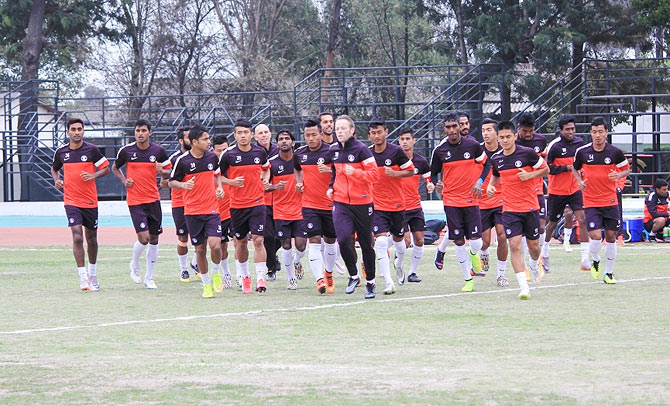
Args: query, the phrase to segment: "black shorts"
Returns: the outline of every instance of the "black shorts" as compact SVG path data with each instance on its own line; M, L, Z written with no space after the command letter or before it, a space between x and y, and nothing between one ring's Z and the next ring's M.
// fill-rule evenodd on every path
M184 206L180 207L172 207L172 213L174 224L175 222L176 235L180 236L184 236L188 234L188 230L186 225L186 221L184 215Z
M300 237L304 237L302 232L301 227L302 220L274 220L274 229L276 233L276 238L281 239Z
M205 215L186 215L185 217L192 244L196 246L207 242L207 237L216 237L221 238L221 225L220 216L217 214L209 214Z
M494 229L496 224L503 224L502 219L502 206L489 209L480 209L481 222L482 228L482 232L490 229Z
M581 191L578 191L570 195L548 195L548 215L549 221L556 222L560 220L564 213L565 207L569 206L572 211L583 210L583 196Z
M585 214L588 231L605 229L611 231L618 231L620 222L619 208L616 206L597 207L585 209Z
M131 217L136 233L147 231L152 235L158 235L162 233L162 213L160 201L154 201L156 202L129 206L128 205Z
M404 228L405 220L404 211L399 211L395 212L389 211L383 211L375 210L373 216L373 232L375 235L389 232L396 237L404 237Z
M471 239L477 239L481 237L481 224L480 211L478 206L458 207L444 206L450 240L457 240L462 238Z
M266 222L266 205L260 205L252 207L237 209L230 208L231 214L233 235L238 239L244 239L250 231L252 235L264 235L264 230Z
M97 230L98 226L98 208L81 208L74 206L66 205L64 206L68 222L68 226L70 227L78 225L81 225L86 228L92 230Z
M322 210L310 208L303 208L302 211L303 219L301 223L301 236L307 238L317 236L322 236L328 238L335 238L336 236L335 228L333 222L333 217L332 210Z
M426 230L425 218L423 210L420 208L405 212L405 225L404 229L406 233L408 231L415 232L425 232Z
M231 228L231 218L227 218L229 219L221 220L221 241L224 242L229 242L232 237Z
M540 237L539 230L539 210L529 212L503 212L502 217L503 225L505 229L506 237L509 239L516 236L524 236L529 240L536 240Z
M547 217L546 204L546 199L544 194L537 195L539 207L539 218L542 219L546 219Z
M655 218L644 223L644 227L645 229L648 233L652 231L653 225ZM666 227L670 226L670 218L666 217L665 219L665 223L664 227ZM661 231L663 230L658 230Z

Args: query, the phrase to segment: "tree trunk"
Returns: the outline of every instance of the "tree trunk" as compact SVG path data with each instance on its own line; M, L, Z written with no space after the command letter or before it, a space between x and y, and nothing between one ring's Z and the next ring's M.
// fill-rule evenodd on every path
M664 31L665 31L663 27L656 27L655 30L655 48L656 58L663 58L664 50Z
M468 64L468 57L466 45L465 40L465 36L463 24L464 24L463 17L463 11L462 4L461 0L450 0L449 2L455 14L457 22L457 32L459 45L460 55L461 64L466 65Z
M342 4L342 0L333 0L332 4L331 13L328 30L328 43L325 58L325 62L324 87L330 87L330 80L328 79L333 73L329 70L334 68L334 60L336 52L339 33L340 19ZM325 103L329 102L326 94L321 102Z

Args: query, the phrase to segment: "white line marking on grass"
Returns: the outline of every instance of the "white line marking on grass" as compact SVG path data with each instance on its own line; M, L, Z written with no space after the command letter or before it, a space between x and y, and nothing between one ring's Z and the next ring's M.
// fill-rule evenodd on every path
M361 300L343 303L335 303L320 305L285 308L263 309L240 312L209 314L142 320L133 320L85 325L30 329L9 331L0 331L0 335L18 335L45 332L52 332L82 329L157 323L179 321L185 321L214 318L222 318L297 311L306 311L348 307L367 304L416 301L466 296L505 293L518 291L514 288L477 291L467 293L460 292L447 294L373 300ZM570 287L603 284L597 280L592 282L570 283L532 287L533 290L546 289L556 289ZM618 280L619 284L625 283L670 280L670 276L660 277L642 278L626 280Z

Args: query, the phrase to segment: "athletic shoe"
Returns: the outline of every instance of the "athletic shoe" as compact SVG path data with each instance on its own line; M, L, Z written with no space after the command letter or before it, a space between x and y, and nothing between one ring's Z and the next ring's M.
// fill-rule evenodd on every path
M530 289L527 287L521 289L519 295L518 295L521 300L526 300L530 299Z
M190 281L190 275L188 271L186 270L185 270L181 272L180 281L184 283L189 283Z
M605 274L603 278L603 282L606 284L616 284L617 282L612 273L608 274Z
M327 272L324 271L324 277L326 284L326 290L328 294L333 294L335 290L335 288L332 271L331 273Z
M213 292L213 288L211 284L207 284L203 286L203 291L202 298L206 298L206 299L215 297L214 296Z
M287 289L290 290L297 290L298 286L297 285L297 278L293 277L288 280L288 284Z
M257 280L256 288L256 292L258 293L262 293L266 291L267 290L266 287L265 280L261 278Z
M550 262L549 257L541 257L541 265L543 273L547 274L551 273Z
M509 286L509 282L505 276L498 276L497 279L497 286L502 287L507 287Z
M532 279L531 278L531 275L529 270L527 267L525 269L524 267L524 271L526 276L526 279L529 283Z
M243 280L242 276L238 274L237 276L236 274L236 284L239 289L243 288Z
M345 291L346 294L353 294L360 281L360 278L355 278L355 279L350 277L346 288Z
M443 269L445 252L440 251L439 247L437 250L436 257L434 263L437 269L441 270Z
M588 261L588 260L586 261L581 263L580 267L581 271L589 272L591 269L591 267Z
M322 294L326 293L326 289L327 287L324 278L321 278L316 282L317 290L320 294Z
M375 298L376 294L376 286L374 283L370 284L371 283L366 283L366 290L364 298L366 299L370 299Z
M417 275L416 273L412 273L407 277L407 281L409 282L416 283L420 283L421 281L421 280Z
M563 242L564 251L567 253L569 253L573 251L573 249L569 241L570 240L565 239ZM546 245L546 242L545 243Z
M474 289L474 279L470 279L472 280L465 281L465 284L461 290L463 292L472 292Z
M152 290L158 289L153 279L146 279L145 278L144 283L145 288Z
M304 275L304 271L303 267L301 263L294 263L294 268L295 274L297 279L300 280L302 279Z
M230 273L224 273L222 278L223 278L224 289L228 289L232 288L232 277Z
M593 278L597 280L601 279L602 275L602 271L600 269L600 261L593 261L593 264L590 271Z
M269 270L267 273L266 277L268 281L275 281L276 279L276 271L272 270Z
M130 274L130 276L133 281L134 282L138 284L141 283L141 280L139 267L135 268L133 265L132 260L129 264Z
M670 237L665 237L664 240L665 243L670 243ZM623 245L623 242L620 244L618 245Z
M81 275L80 278L80 290L85 292L90 290L89 280L87 276L88 275Z
M249 276L242 278L242 285L243 293L246 294L252 294L251 285L251 281Z
M532 281L535 283L540 283L544 275L543 268L538 266L535 270L531 269L531 273Z
M472 268L475 274L481 274L482 272L482 266L480 258L478 254L473 254L470 249L468 252L471 261L472 267Z
M486 276L486 274L482 272L476 273L471 267L470 272L470 276L473 276L482 277Z
M212 275L212 283L214 291L218 294L222 293L224 286L221 274L217 273Z
M93 275L94 276L89 276L89 287L90 291L99 291L100 289L100 285L98 281L97 276Z
M200 276L199 268L197 264L193 265L194 264L190 263L189 264L191 268L194 272L197 278L200 279L201 279L201 274Z
M480 260L482 265L481 268L483 272L488 272L489 270L489 254L480 253Z
M392 282L394 281L389 281L389 283L387 283L383 292L386 295L390 295L395 293L396 292L396 288L394 283Z
M649 234L651 235L648 236L648 242L652 243L655 242L656 242L656 237L657 236Z
M405 274L401 264L399 264L397 258L395 258L393 262L396 273L397 281L399 285L403 285L405 282Z

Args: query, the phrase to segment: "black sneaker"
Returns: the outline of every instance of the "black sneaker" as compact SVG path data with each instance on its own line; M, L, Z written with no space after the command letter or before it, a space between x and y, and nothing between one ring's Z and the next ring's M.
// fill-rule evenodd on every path
M346 288L345 291L346 294L353 294L359 282L359 279L361 278L355 278L355 279L350 277Z
M409 282L413 282L418 283L422 281L417 275L416 273L412 273L407 277L407 281Z
M267 278L266 276L267 281L275 281L276 279L276 272L274 271L268 271L267 274Z
M651 234L649 234L648 241L649 242L656 242L656 236Z
M376 284L372 283L373 284L367 283L366 284L366 288L365 299L370 299L375 298L376 294Z
M434 262L437 269L442 270L444 261L445 252L440 251L439 248L437 250L436 257Z

